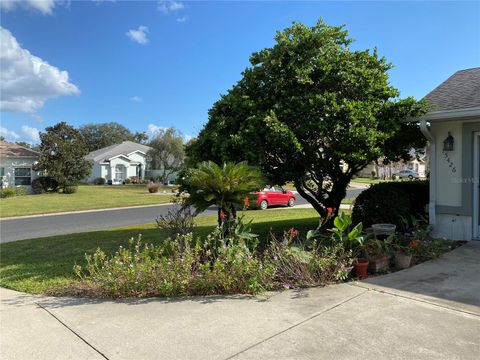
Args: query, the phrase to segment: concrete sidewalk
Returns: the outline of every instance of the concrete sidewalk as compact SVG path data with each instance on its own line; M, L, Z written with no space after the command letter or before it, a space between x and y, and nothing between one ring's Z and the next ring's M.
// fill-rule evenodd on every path
M439 259L404 271L358 283L351 283L311 289L274 293L259 297L237 296L195 297L169 300L159 299L113 301L99 301L82 299L33 297L2 288L0 355L2 359L246 359L354 359L363 357L385 359L477 359L480 352L480 296L478 275L480 271L480 243L471 242Z

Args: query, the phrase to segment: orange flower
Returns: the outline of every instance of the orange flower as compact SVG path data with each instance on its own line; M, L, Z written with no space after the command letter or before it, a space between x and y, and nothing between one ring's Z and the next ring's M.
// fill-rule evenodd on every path
M220 217L223 219L225 219L226 216L223 210L220 210Z
M333 208L329 207L330 208L327 208L328 217L331 217L333 212Z
M411 242L410 240L409 247L413 249L419 248L417 247L420 245L420 241L418 240L412 240Z
M296 237L298 234L298 230L297 230L293 228L291 228L288 232L289 235L293 237Z
M249 206L249 200L247 195L244 199L244 206L247 207Z

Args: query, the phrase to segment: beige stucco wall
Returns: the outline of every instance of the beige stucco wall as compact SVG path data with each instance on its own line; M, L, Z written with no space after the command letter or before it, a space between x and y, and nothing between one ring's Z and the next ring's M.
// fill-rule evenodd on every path
M436 216L433 236L442 237L454 240L471 240L475 234L474 227L476 228L472 217L473 207L477 206L473 200L473 192L469 195L478 179L474 179L473 162L474 148L463 154L464 146L470 146L465 141L473 142L473 136L472 129L480 122L480 118L470 119L471 120L431 122L431 132L435 139L436 145L436 158L430 160L435 162L435 180ZM443 142L448 135L450 131L454 139L454 151L443 152ZM465 123L473 123L468 125L464 132ZM468 163L468 167L464 169L463 165Z
M461 206L462 186L461 178L462 176L462 121L450 122L432 123L431 132L435 139L437 145L436 168L437 205L450 206ZM448 135L449 130L454 138L454 151L443 152L443 142ZM455 167L455 172L452 171ZM450 160L449 162L446 157Z

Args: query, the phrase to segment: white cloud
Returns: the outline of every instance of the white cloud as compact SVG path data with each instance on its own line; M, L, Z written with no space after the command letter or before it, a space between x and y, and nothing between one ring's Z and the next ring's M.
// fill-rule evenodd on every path
M148 27L142 25L140 26L139 26L137 30L132 29L127 32L126 35L132 40L140 44L144 45L148 43L149 41L146 34L149 32Z
M147 127L147 132L146 130L147 135L149 138L153 138L158 132L162 130L166 130L168 128L164 127L161 127L154 124L149 124Z
M0 8L7 11L16 9L17 8L31 9L40 12L45 15L51 15L56 4L64 1L58 0L0 0Z
M60 96L66 95L79 94L80 92L77 86L69 82L69 76L67 71L61 71L40 58L31 54L28 50L22 48L18 43L14 36L6 29L0 27L0 58L2 69L0 76L0 109L5 111L26 112L32 113L43 106L46 100Z
M6 141L10 142L14 142L20 139L20 137L16 132L8 130L8 129L4 127L0 127L0 136L4 137Z
M163 14L168 14L181 10L185 8L184 4L182 2L172 1L159 1L157 7L159 11L165 13Z
M140 97L138 96L134 96L130 98L131 101L136 102L142 102L143 99Z
M180 23L183 23L188 21L189 17L187 16L183 16L176 19L176 21Z
M27 141L28 142L32 143L39 142L40 140L39 134L39 130L35 128L27 126L28 125L23 125L21 128L22 134L23 132L24 137Z

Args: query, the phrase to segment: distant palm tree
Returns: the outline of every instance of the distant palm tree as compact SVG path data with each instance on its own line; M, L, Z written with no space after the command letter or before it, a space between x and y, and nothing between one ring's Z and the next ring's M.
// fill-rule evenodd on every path
M229 220L236 219L236 206L243 205L246 197L253 191L259 190L264 184L263 178L261 173L256 167L249 166L245 161L237 164L230 162L220 166L210 161L201 163L197 168L190 169L183 180L183 187L190 195L187 201L187 205L192 205L199 211L203 211L212 205L218 206L218 222L220 226L224 220Z

